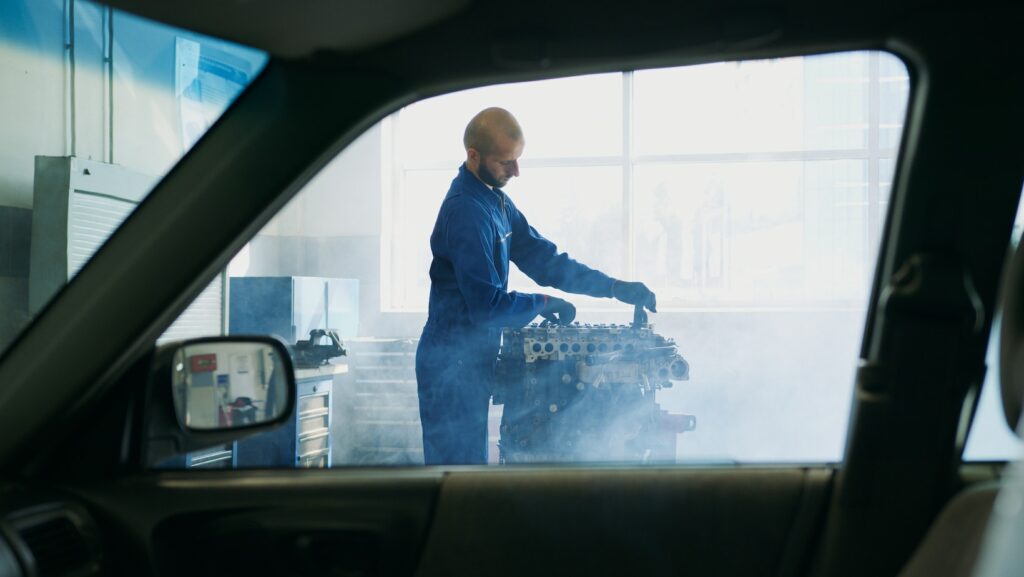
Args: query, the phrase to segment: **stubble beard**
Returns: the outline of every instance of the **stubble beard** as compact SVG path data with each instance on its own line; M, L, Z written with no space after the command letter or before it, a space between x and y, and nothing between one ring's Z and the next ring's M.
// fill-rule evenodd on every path
M481 162L478 168L480 180L486 184L493 187L500 188L507 184L509 179L499 180L489 171L483 162Z

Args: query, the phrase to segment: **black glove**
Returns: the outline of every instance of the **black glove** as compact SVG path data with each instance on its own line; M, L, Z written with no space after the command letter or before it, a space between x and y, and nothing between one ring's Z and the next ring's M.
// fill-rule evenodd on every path
M540 313L546 320L554 324L567 325L573 321L576 315L576 310L574 305L560 298L544 295L545 303L543 308Z
M629 282L616 280L612 286L612 296L622 302L636 306L643 306L652 312L656 312L656 295L641 282Z

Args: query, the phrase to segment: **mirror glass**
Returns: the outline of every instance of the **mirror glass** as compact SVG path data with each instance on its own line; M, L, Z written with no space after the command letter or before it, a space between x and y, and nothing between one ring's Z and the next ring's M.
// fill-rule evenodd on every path
M217 341L186 344L176 352L172 366L173 391L178 419L186 428L200 430L230 429L276 420L287 408L287 381L283 371L288 370L281 360L278 352L269 343Z

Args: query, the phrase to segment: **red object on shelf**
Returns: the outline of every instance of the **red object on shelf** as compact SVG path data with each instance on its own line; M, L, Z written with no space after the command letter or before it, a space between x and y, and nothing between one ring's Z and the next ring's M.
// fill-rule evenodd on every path
M192 373L212 372L217 369L217 354L203 354L190 357L190 369Z

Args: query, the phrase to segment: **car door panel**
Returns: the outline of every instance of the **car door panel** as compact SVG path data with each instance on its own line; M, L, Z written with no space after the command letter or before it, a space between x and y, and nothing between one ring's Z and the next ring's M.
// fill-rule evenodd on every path
M587 471L577 470L553 470L465 473L445 478L418 575L543 575L754 575L793 574L801 566L804 549L814 533L806 530L818 522L831 474L826 469L791 469L688 470L684 469Z
M339 474L329 471L283 470L279 471L239 471L232 475L198 471L146 474L117 481L67 487L94 513L107 540L106 547L123 562L114 568L117 575L157 575L410 575L432 513L442 474L422 471L398 475L358 472Z
M628 574L791 575L805 571L816 528L820 526L832 476L831 468L793 468L759 469L515 469L328 471L239 471L231 476L202 472L149 474L112 483L71 487L105 525L105 534L117 536L107 546L135 550L129 559L152 559L160 574L225 575L283 574L300 575L619 575ZM142 574L135 565L119 567L126 574Z

